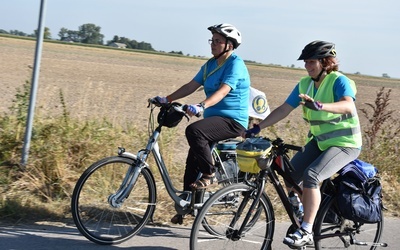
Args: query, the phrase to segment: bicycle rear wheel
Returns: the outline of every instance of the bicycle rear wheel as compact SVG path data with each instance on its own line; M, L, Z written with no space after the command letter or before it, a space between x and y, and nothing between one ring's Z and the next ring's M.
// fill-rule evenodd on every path
M138 233L147 222L154 212L156 200L156 195L154 179L150 171L146 168L142 169L140 174L129 196L120 204L112 204L109 200L110 195L115 194L123 181L129 168L135 163L133 159L124 158L124 157L115 156L103 159L91 165L82 175L79 179L74 189L71 204L71 210L74 221L79 231L88 239L99 244L111 244L120 243L128 239Z
M379 242L383 228L383 215L380 222L372 224L359 224L341 217L336 205L335 199L332 196L323 201L322 205L318 213L314 228L314 240L316 249L376 249L377 246L382 246Z
M252 211L251 217L247 225L244 225L244 230L242 235L237 235L238 229L242 226L244 218L249 211L249 209L255 198L254 189L244 184L240 183L228 186L216 192L204 205L199 213L196 217L191 231L190 244L190 249L248 249L267 249L271 246L275 223L274 216L271 203L265 193L261 197L259 203L254 211ZM204 229L205 224L207 225L208 230ZM208 232L210 227L213 233ZM238 208L242 208L240 212Z

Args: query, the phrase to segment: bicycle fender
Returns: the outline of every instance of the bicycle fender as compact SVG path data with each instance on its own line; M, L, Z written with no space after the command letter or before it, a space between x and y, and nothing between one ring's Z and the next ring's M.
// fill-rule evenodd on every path
M118 155L126 158L129 158L135 160L137 159L137 156L135 154L127 152L124 152Z
M134 160L137 160L138 157L135 154L127 152L124 152L119 155L119 156L127 158ZM142 163L145 165L143 166L148 168L150 166L147 163L147 162Z

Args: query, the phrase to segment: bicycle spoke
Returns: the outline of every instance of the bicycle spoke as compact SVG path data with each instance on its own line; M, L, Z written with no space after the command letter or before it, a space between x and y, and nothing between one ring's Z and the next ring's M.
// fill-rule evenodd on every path
M205 204L194 222L191 237L191 249L210 249L211 246L214 249L258 249L269 246L272 240L274 221L270 202L263 195L256 209L244 228L243 232L239 235L238 231L242 225L244 217L250 207L250 205L254 200L242 199L241 195L249 188L243 184L235 184L227 187L220 190L209 199ZM216 233L211 234L202 228L201 224L205 221L213 227ZM243 207L243 214L237 218L239 207ZM228 197L237 197L237 202L229 202ZM213 204L218 204L225 200L225 206ZM246 202L245 206L239 206L244 200Z

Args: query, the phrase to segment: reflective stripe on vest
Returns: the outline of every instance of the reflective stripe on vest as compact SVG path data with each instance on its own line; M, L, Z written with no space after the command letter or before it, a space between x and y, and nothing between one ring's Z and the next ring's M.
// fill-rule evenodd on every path
M320 120L316 120L312 121L306 119L308 118L303 117L303 118L306 122L310 123L311 126L326 124L327 123L335 125L340 122L354 117L353 114L343 114L333 119L325 121Z
M337 130L330 132L318 135L319 136L312 135L310 131L309 132L308 137L314 137L318 140L316 141L324 141L338 137L351 136L358 133L361 133L361 131L360 127L355 127L353 128L344 129L340 130Z

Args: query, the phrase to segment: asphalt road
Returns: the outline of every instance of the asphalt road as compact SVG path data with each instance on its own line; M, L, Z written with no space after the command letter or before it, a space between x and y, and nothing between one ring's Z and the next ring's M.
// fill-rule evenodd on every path
M68 225L60 223L47 223L43 222L30 225L6 226L0 226L0 250L23 250L27 249L32 250L60 249L65 250L76 250L83 249L87 250L94 249L130 249L159 250L169 250L176 249L183 250L189 248L190 227L167 226L163 227L157 227L149 225L144 228L139 235L137 235L125 242L118 245L106 246L98 245L91 242L81 235L74 225ZM381 241L387 243L388 247L381 249L400 249L400 236L399 234L400 218L385 218L385 223L383 235ZM282 243L283 236L288 228L289 222L277 223L274 236L273 249L282 250L290 249Z

